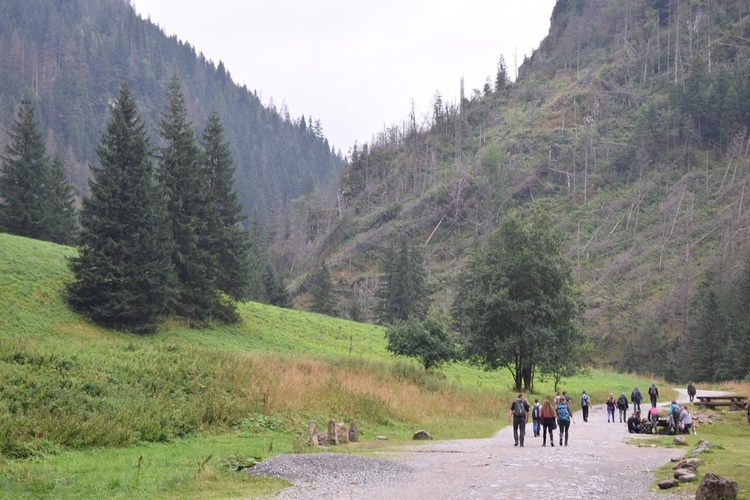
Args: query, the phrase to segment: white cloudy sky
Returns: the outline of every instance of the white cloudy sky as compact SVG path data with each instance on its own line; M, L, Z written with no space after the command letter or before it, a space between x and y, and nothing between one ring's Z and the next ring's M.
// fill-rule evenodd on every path
M434 94L439 91L446 101L458 101L460 78L464 77L466 95L483 86L487 76L494 77L500 56L504 55L511 78L526 53L530 55L547 33L555 0L383 0L364 3L354 0L134 0L136 11L163 28L166 33L188 42L214 62L223 61L234 81L258 92L265 105L272 101L278 109L284 103L293 117L303 116L321 120L324 134L332 145L346 154L354 143L369 142L375 133L406 118L414 100L418 119L428 114Z

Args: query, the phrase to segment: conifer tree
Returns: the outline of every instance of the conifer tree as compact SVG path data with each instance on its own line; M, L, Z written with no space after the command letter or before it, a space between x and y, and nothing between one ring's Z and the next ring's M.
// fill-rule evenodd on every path
M72 308L91 317L95 322L113 328L140 333L149 333L155 331L159 317L167 313L174 280L170 241L163 199L153 180L153 161L151 147L128 86L123 84L97 148L100 166L92 170L91 196L84 199L81 214L81 229L78 240L79 256L70 259L69 266L76 278L67 286L68 300Z
M262 279L266 303L272 305L284 308L292 308L292 301L281 279L279 278L270 262L268 262Z
M157 178L165 196L173 243L172 259L177 279L177 289L174 313L194 323L203 323L211 320L232 321L237 319L234 306L220 297L217 290L216 277L218 269L218 260L214 251L215 235L208 226L214 222L215 209L210 196L207 170L202 163L201 154L192 125L188 122L185 101L178 78L174 76L168 85L168 101L160 123L160 135L163 143L160 149Z
M43 136L37 126L32 100L27 96L22 99L18 113L18 117L14 119L10 129L10 142L6 145L2 159L2 170L0 170L0 231L22 236L65 244L70 242L75 230L75 210L72 188L65 176L64 168L59 158L51 162L47 156Z
M330 272L325 262L321 262L311 274L309 284L311 288L311 311L332 316L335 315L335 298L333 292L333 284L331 280Z
M59 155L55 155L49 165L49 173L51 196L48 204L47 231L51 241L63 244L71 244L75 239L77 228L77 224L74 192L71 184L66 177L64 165Z
M255 302L268 303L263 282L264 274L269 263L269 251L268 238L264 225L256 206L251 213L248 234L250 245L248 260L248 275L247 290L246 294L248 299Z
M392 323L398 321L404 321L412 317L419 319L425 318L427 308L425 284L425 274L422 253L418 247L409 245L404 237L400 241L398 249L394 246L386 249L383 261L383 273L379 279L379 286L377 291L378 303L378 316L383 323Z
M248 234L242 229L241 224L244 219L242 206L234 189L234 171L233 160L229 144L224 141L224 129L215 110L210 116L203 134L204 159L208 170L209 193L211 200L210 205L214 211L213 219L208 229L212 233L213 245L212 251L216 254L217 267L216 287L233 299L238 300L246 298L249 271L248 254L249 247Z

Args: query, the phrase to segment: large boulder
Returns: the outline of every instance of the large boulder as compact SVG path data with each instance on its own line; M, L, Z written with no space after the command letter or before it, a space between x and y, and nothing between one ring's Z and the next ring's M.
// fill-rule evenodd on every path
M351 442L357 442L358 440L358 428L355 423L356 422L351 422L351 423L348 434L349 440Z
M703 476L695 495L696 500L731 499L736 499L739 490L737 482L731 481L707 471Z
M685 446L688 444L686 438L683 436L675 436L673 440L673 445L678 446Z

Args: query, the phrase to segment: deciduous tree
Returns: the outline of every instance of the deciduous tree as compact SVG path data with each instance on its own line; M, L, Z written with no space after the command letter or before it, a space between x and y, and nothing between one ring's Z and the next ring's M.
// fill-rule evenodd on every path
M483 248L475 254L461 280L460 289L454 307L466 354L472 359L489 369L507 368L514 377L516 390L532 390L534 371L570 373L568 363L583 343L576 324L581 310L577 293L574 288L569 264L563 252L562 233L553 227L549 219L539 214L526 218L511 212ZM553 356L555 350L562 350L563 356Z
M423 321L413 317L403 322L399 322L386 329L387 349L395 354L418 359L426 370L440 365L456 358L458 351L456 343L445 326L435 319L428 318Z

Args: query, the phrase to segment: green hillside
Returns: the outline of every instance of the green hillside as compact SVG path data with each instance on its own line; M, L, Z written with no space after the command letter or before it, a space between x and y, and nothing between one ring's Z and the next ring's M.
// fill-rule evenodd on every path
M431 122L422 125L411 117L355 150L339 182L341 215L317 223L331 229L298 252L299 242L288 245L287 261L296 263L295 291L303 296L307 292L306 273L323 258L337 283L343 315L354 299L371 319L384 251L393 239L404 235L424 247L433 315L445 315L451 308L458 284L457 279L473 248L485 241L508 211L545 210L568 236L567 252L588 307L583 327L594 347L590 363L661 374L674 380L723 380L746 377L750 361L744 353L750 352L750 330L747 326L750 307L750 213L747 209L747 177L750 172L750 42L750 12L744 2L559 0L554 9L549 35L519 69L519 80L504 87L467 90L458 102L444 102L437 96Z
M257 494L280 485L237 476L222 466L243 457L267 457L278 453L307 451L305 444L308 420L357 422L363 444L346 450L368 452L376 435L387 435L392 445L407 439L419 428L428 429L437 439L488 436L497 430L511 398L511 376L502 372L482 372L462 364L448 366L441 372L426 372L415 362L396 359L386 352L383 331L380 327L252 303L242 304L240 325L193 330L170 321L151 337L125 334L97 327L68 310L62 297L65 281L71 278L65 260L75 252L71 248L0 233L0 482L11 497L32 496L36 498L95 497L105 488L109 497L202 496L209 490L218 496ZM637 377L593 372L563 382L572 395L584 389L600 400L612 390L625 391L649 381ZM551 381L537 382L538 397L553 394ZM195 472L206 457L205 474Z

